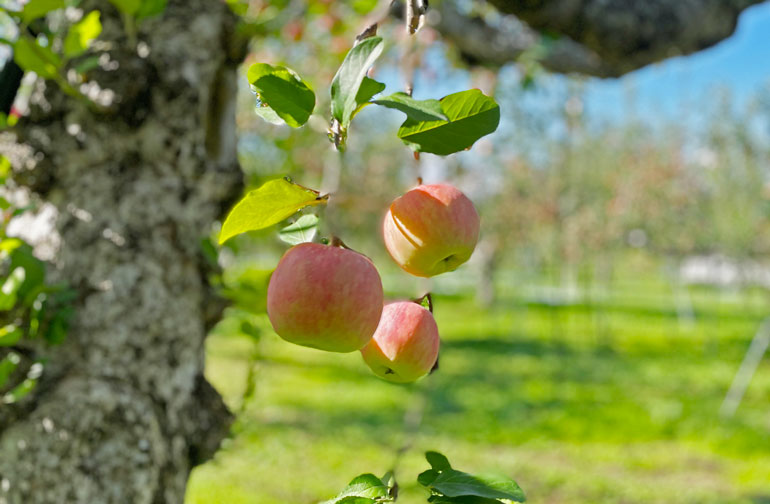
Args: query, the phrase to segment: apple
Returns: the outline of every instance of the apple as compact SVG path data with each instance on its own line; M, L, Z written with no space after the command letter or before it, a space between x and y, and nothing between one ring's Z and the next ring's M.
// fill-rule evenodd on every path
M405 383L412 382L429 373L438 358L439 346L439 337L437 325L431 312L415 302L407 301L399 301L385 305L379 324L372 338L361 350L364 361L376 375L386 380L397 383Z
M354 251L344 248L313 243L303 243L290 248L280 260L269 282L267 294L267 314L275 331L283 340L300 345L333 352L350 352L361 349L371 338L379 323L384 303L382 282L376 268L368 258Z
M421 185L409 191L392 202L386 214L383 225L383 234L386 248L391 256L400 267L412 275L423 277L429 277L454 270L470 258L478 240L480 224L479 216L472 202L459 189L447 184L435 184L433 185Z

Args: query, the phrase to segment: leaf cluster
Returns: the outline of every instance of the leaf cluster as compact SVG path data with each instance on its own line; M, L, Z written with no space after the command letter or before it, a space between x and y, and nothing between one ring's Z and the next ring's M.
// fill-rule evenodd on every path
M509 504L526 502L526 497L518 484L509 477L501 475L473 475L453 469L446 456L438 452L430 451L426 453L426 458L431 468L418 475L417 482L431 492L427 501L434 504ZM355 477L339 495L333 499L325 501L319 504L373 504L396 501L398 487L392 473L388 473L381 479L369 473Z
M368 77L367 73L384 51L385 45L382 37L372 36L361 41L348 52L331 83L331 123L328 135L338 148L343 151L352 119L365 107L372 104L404 112L406 119L397 132L398 138L415 151L446 155L468 149L480 138L496 130L500 117L500 108L494 100L475 89L454 93L439 99L418 100L400 91L377 99L373 98L386 89L385 84ZM256 63L248 69L248 79L257 97L256 113L264 119L275 124L283 123L296 128L305 124L314 111L316 100L311 87L295 72L285 67Z

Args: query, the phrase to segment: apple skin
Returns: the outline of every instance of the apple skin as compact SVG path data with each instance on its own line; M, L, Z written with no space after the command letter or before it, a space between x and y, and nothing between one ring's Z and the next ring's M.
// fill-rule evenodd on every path
M433 315L426 309L417 303L409 301L399 301L385 305L377 330L369 343L361 349L363 359L376 375L388 381L396 383L407 383L412 382L429 373L437 359L440 345L438 329Z
M267 314L275 331L282 339L295 344L333 352L352 352L361 348L369 341L378 326L384 302L382 283L376 268L368 258L356 252L343 248L312 243L303 243L290 248L280 260L269 282L267 294Z
M478 240L480 225L480 218L472 202L459 189L447 184L421 185L409 191L392 202L386 214L383 225L383 234L386 248L396 263L407 272L415 276L430 277L446 272L453 271L470 258Z

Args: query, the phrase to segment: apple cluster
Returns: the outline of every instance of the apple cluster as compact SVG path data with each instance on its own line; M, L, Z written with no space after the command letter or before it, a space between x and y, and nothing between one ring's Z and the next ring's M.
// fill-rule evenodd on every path
M403 383L412 382L429 373L437 361L439 348L439 332L432 313L415 301L397 301L385 304L381 279L372 261L364 255L336 244L303 243L290 248L280 260L270 280L267 295L267 312L274 330L282 339L295 344L333 352L349 352L360 350L364 360L375 374L390 382ZM383 238L389 254L402 269L415 276L430 277L454 270L469 259L476 245L480 226L479 217L471 201L459 190L448 184L418 185L392 202L386 214L383 225Z

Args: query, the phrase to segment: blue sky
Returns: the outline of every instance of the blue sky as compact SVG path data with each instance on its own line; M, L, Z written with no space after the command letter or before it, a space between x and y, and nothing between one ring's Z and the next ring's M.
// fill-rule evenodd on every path
M643 119L651 119L651 115L663 113L671 119L684 111L694 113L702 109L720 87L728 88L739 103L745 102L763 86L770 86L770 3L766 2L748 9L741 15L736 32L729 38L710 48L688 56L674 58L641 69L618 79L592 79L587 86L586 107L592 115L610 118L621 117L627 113L627 92L632 89L635 113Z
M742 106L762 88L770 88L770 0L745 10L740 17L736 31L732 36L712 47L690 55L672 58L643 68L616 79L591 78L584 81L584 109L591 124L598 125L620 122L632 116L653 127L673 122L696 132L706 114L713 112L721 90L727 89L733 97L735 106ZM415 98L434 98L465 89L471 85L466 72L448 65L441 49L436 48L436 52L424 60L422 71L417 74L415 84ZM520 101L529 111L551 110L563 103L568 81L565 76L544 74L538 77L535 88L527 93L513 93L512 99ZM515 69L506 67L501 74L499 96L503 105L511 83L516 87ZM403 84L396 68L387 68L375 76L386 82L389 89L400 89ZM505 116L500 128L515 127Z

